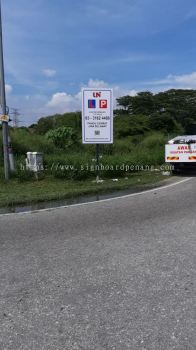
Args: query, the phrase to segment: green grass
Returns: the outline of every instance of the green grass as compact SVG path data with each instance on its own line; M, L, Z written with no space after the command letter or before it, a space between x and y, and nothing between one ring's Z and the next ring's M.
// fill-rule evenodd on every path
M166 138L163 133L153 132L146 131L145 135L140 134L136 135L122 135L114 138L114 145L100 145L100 164L106 170L101 170L100 176L106 179L103 184L98 184L91 182L95 177L95 172L90 168L96 166L95 157L95 145L87 145L77 144L67 150L59 149L49 140L44 135L40 135L23 128L19 129L11 130L11 137L15 156L16 172L11 176L15 177L8 183L4 183L3 179L4 177L2 153L0 153L0 206L9 206L17 204L32 203L57 199L61 199L88 194L104 193L154 183L162 179L163 175L153 173L126 171L122 169L124 165L132 169L132 166L152 166L157 167L164 163L164 146ZM35 181L28 172L21 171L21 164L23 164L27 151L38 151L43 152L45 169L44 178L40 181ZM116 122L123 128L124 123L129 127L130 118L125 117L124 121L120 118ZM111 178L118 178L119 182L112 182ZM127 175L129 180L124 180ZM2 142L0 132L0 144ZM67 169L67 165L73 167Z
M58 149L55 146L52 141L47 139L44 135L33 134L31 133L26 129L22 129L18 128L20 129L14 129L10 130L10 135L12 143L13 150L15 154L15 157L20 157L21 155L25 156L28 151L32 151L33 152L35 151L42 152L45 154L58 153ZM1 137L2 139L2 135L0 138L0 142L2 142Z
M138 173L128 175L128 179L120 178L118 182L114 182L110 179L104 181L102 184L93 182L92 179L84 181L72 181L57 179L52 178L54 177L47 177L40 181L31 181L19 183L15 178L6 183L0 180L0 207L20 204L41 202L43 201L63 199L73 197L89 194L98 194L112 192L112 191L135 188L156 183L166 178L159 173L138 172Z

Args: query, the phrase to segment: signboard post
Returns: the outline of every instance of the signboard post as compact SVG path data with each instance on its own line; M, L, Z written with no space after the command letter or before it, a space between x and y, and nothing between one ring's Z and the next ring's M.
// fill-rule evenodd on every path
M82 91L82 136L83 144L96 144L96 152L97 182L99 179L99 144L113 144L113 93L112 89L103 89L83 88Z

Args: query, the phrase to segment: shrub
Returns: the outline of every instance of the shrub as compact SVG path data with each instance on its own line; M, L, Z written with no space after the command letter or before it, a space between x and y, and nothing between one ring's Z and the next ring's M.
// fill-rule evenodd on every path
M126 172L124 167L122 167L124 161L123 157L119 156L104 156L102 160L101 158L100 165L100 166L103 165L104 167L104 169L100 171L101 176L108 178L112 178L121 177L125 175L125 171Z
M30 180L35 179L35 175L34 172L31 171L27 169L19 169L19 167L13 175L15 177L16 177L19 182L32 181Z
M153 151L154 148L159 147L161 147L160 148L164 146L167 140L165 135L162 133L153 133L145 137L141 143L141 146L145 148L150 149Z
M65 154L61 153L63 154L59 154L56 156L46 156L45 159L45 164L48 170L48 173L52 175L57 178L65 179L80 180L85 179L90 177L94 174L93 173L90 167L92 164L92 156L91 156L87 154L73 153L70 157L70 155Z
M0 180L4 180L5 179L4 172L4 168L2 167L0 167Z
M73 128L63 126L65 127L60 127L56 129L52 130L50 130L46 133L46 137L48 140L52 140L55 146L63 149L68 148L77 142L77 136Z
M118 138L123 138L128 136L137 135L143 135L145 132L149 131L149 119L147 116L143 115L118 115L114 120L114 128L115 136Z

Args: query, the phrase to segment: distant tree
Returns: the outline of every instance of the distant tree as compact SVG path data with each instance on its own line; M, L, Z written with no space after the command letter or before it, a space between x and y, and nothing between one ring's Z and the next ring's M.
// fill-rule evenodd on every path
M185 121L185 133L189 135L196 135L196 121L192 118L187 118Z
M124 109L120 108L118 109L114 109L113 114L114 112L114 117L122 115L126 115L129 113Z
M147 91L145 92L140 92L135 96L132 99L132 110L133 114L138 114L149 115L154 112L155 112L154 99L153 95L151 92Z
M157 130L161 131L160 130L167 132L182 132L183 130L182 126L178 123L176 121L169 113L166 112L161 114L159 113L155 113L150 116L150 119L149 124L151 129Z
M118 106L122 106L124 109L124 110L128 112L128 110L130 110L132 102L131 96L127 95L122 97L117 98L117 102Z
M64 126L68 127L72 127L75 131L79 132L81 129L81 112L71 112L73 113L57 114L51 116L40 118L37 123L36 132L40 134L44 134L48 132L49 130Z
M115 136L121 138L123 138L129 136L138 135L142 135L146 132L149 131L149 117L142 115L118 115L114 120L114 128Z
M196 90L171 89L167 91L158 93L159 94L154 95L154 100L157 112L164 108L165 111L169 113L174 118L184 126L185 126L185 120L188 118L192 118L196 121Z
M153 121L153 129L156 123L158 127L168 129L177 128L178 130L181 124L181 129L187 129L187 125L191 123L187 122L190 118L196 123L196 90L171 89L166 91L154 94L148 91L140 92L135 96L126 96L118 98L118 104L124 107L127 114L137 115L140 114L155 118L155 120ZM168 120L168 125L166 125L166 120Z
M139 92L136 96L127 96L121 97L117 99L118 105L124 107L125 110L130 114L138 114L149 115L149 114L154 112L155 111L154 104L153 95L151 92L147 91L143 92Z
M32 129L36 129L37 126L38 125L34 123L32 124L27 128Z
M128 95L117 98L117 103L119 108L114 111L115 120L122 117L125 129L118 124L121 135L125 134L128 135L145 130L142 123L141 128L139 124L141 121L141 115L148 118L148 127L154 130L159 129L168 132L185 129L187 133L190 132L191 125L196 121L196 90L170 89L170 90L154 94L148 91L139 92L136 96L130 96ZM41 134L45 134L50 130L56 129L60 127L71 127L78 136L81 135L81 112L71 112L73 113L58 114L46 117L39 120L35 129L35 132ZM134 122L132 125L129 117L133 118Z
M47 133L50 129L54 128L54 121L52 117L42 117L44 118L40 118L37 124L37 126L36 130L39 134L43 134Z

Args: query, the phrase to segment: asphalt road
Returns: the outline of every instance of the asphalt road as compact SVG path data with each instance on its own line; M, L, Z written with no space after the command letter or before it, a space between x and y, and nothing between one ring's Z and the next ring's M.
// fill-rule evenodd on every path
M155 190L141 194L114 200L53 210L28 214L0 216L0 350L160 350L196 350L196 185L196 177L174 186Z

